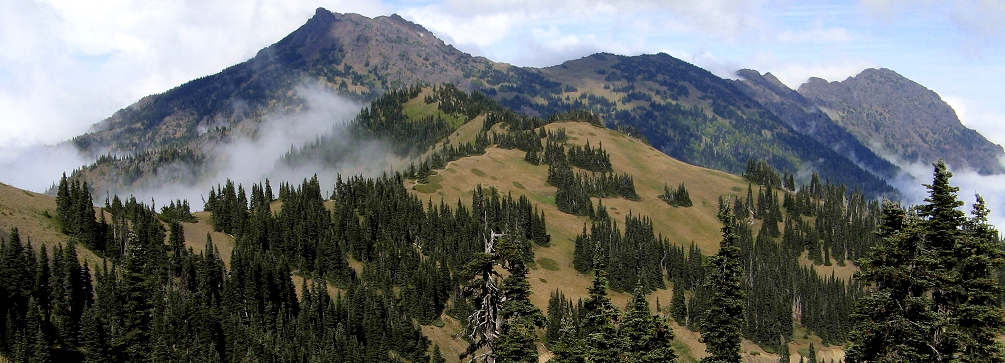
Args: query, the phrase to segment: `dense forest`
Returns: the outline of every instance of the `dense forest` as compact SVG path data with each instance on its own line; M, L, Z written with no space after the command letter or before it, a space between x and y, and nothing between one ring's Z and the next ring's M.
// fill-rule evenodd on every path
M70 238L65 245L39 249L13 229L0 251L0 354L14 362L256 361L441 362L445 352L422 334L422 325L442 326L447 316L464 323L463 339L470 345L460 358L491 362L537 362L539 342L550 348L556 362L675 361L671 321L701 334L710 362L739 362L742 337L768 351L785 355L799 325L829 345L848 344L848 361L1002 361L1002 347L994 339L1003 327L1001 273L1005 258L997 231L987 224L988 211L979 198L969 219L963 214L944 165L937 164L926 204L908 209L866 198L865 194L814 176L803 186L764 162L748 162L746 195L720 196L718 214L722 235L717 253L707 256L693 244L688 249L655 232L649 216L628 213L622 221L609 214L601 198L640 199L630 175L620 174L602 145L572 145L563 129L548 131L541 126L559 120L599 121L584 110L539 119L519 115L447 86L437 88L423 101L437 104L441 117L408 118L401 107L421 93L420 87L389 93L359 115L359 131L407 144L416 142L432 150L417 167L377 177L338 177L326 199L316 177L274 188L268 180L248 187L229 181L209 189L205 206L215 230L234 236L236 245L230 256L222 256L208 234L199 251L185 247L183 223L194 220L187 200L173 200L161 208L113 195L97 213L87 183L63 176L57 187L56 225ZM460 157L482 153L491 146L526 151L526 163L548 164L547 182L556 189L555 204L561 212L588 217L575 241L572 259L576 271L594 276L585 300L571 301L571 291L532 292L527 277L535 249L551 245L545 213L527 197L476 186L469 201L421 200L406 188ZM484 114L485 123L475 140L465 145L435 147L440 138L458 127L442 115L469 120ZM856 263L862 271L851 280L821 275L800 258L817 265ZM682 184L659 197L682 208L691 202ZM652 306L643 298L652 291L669 288L673 297L665 306ZM87 248L104 260L99 267L79 262L76 249ZM612 304L607 290L632 294L623 311ZM531 293L551 293L545 310L530 303ZM401 118L415 124L403 129L393 122ZM417 156L419 149L400 149Z

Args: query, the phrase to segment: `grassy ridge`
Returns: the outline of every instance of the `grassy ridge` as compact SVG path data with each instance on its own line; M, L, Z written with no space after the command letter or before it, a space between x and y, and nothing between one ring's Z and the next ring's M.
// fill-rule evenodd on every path
M706 254L716 253L720 236L716 216L718 196L746 195L747 182L738 176L695 166L671 158L640 141L615 131L577 122L563 122L545 126L550 132L564 127L570 138L569 143L583 145L588 141L594 146L601 145L609 154L616 173L629 173L634 179L641 201L631 201L619 198L602 200L612 216L622 224L626 214L649 216L653 221L655 232L667 237L673 243L688 245L693 241ZM524 160L524 151L489 148L484 155L468 157L449 163L446 169L439 171L435 183L417 184L413 181L407 185L420 199L432 200L435 205L441 199L452 206L459 200L468 206L474 189L479 183L483 188L494 187L504 194L526 195L545 213L553 244L549 247L534 246L537 265L528 276L532 289L531 301L544 311L550 292L559 289L574 300L585 298L591 281L589 276L577 272L572 266L574 239L590 219L560 212L555 205L556 188L546 183L547 165L531 165ZM679 350L685 361L702 357L705 351L698 334L673 324ZM689 208L675 208L656 197L663 192L664 184L675 185L681 182L685 184L695 205ZM819 357L843 358L843 351L838 347L824 347L814 335L804 340L801 333L789 347L793 355L806 350L811 340L816 343ZM778 362L778 356L764 352L759 346L745 340L742 347L747 362ZM448 326L443 328L425 327L423 331L441 347L456 343L454 339L439 340L452 335L442 331L452 328ZM669 305L672 289L655 291L647 297L651 304ZM628 295L610 291L612 301L622 308L628 300Z

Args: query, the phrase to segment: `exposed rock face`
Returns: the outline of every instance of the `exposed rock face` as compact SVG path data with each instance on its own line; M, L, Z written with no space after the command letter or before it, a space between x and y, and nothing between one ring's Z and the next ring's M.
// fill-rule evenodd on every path
M975 131L962 125L953 109L934 92L888 69L867 69L858 75L839 82L831 82L818 78L812 78L800 87L798 92L827 112L830 117L878 154L893 156L907 162L931 163L941 158L956 169L971 169L983 174L999 174L1005 171L999 160L1004 154L1001 146L992 143Z
M740 77L739 88L771 111L795 130L811 137L840 154L859 164L874 174L883 178L895 177L899 168L876 154L853 135L836 123L810 100L781 82L771 73L761 74L754 70L744 69L736 73Z

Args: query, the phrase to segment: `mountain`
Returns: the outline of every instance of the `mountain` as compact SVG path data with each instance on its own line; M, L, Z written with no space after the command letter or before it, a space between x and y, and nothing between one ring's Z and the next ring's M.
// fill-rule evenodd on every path
M534 109L544 114L569 109L586 108L602 116L607 126L642 136L654 147L675 158L689 163L734 173L743 173L748 160L762 160L782 172L802 175L806 183L811 174L816 173L836 183L858 186L873 195L895 196L896 192L881 179L814 139L797 131L731 81L720 78L708 71L665 54L643 55L630 57L607 54L597 54L543 69L541 74L562 88L563 93L544 96L538 101L516 95L511 98L502 98L500 102L512 109Z
M338 14L319 8L314 16L298 29L278 42L260 51L250 60L228 68L219 73L194 80L163 93L146 97L93 126L91 131L74 139L74 144L83 150L95 154L131 155L153 149L187 145L195 141L214 140L214 135L208 132L218 128L233 128L243 123L260 120L261 116L270 112L290 112L303 107L305 102L291 91L302 84L319 84L335 92L362 100L369 100L391 88L422 82L427 84L454 83L468 90L472 85L465 73L477 65L491 67L493 63L461 52L439 40L427 30L396 15L371 19L355 14Z
M621 309L641 276L658 279L645 298L664 307L677 294L670 284L679 284L679 297L687 289L692 310L701 305L702 260L717 250L720 233L717 217L719 198L744 197L750 181L735 175L696 166L673 159L639 139L591 123L552 118L551 122L510 112L483 96L467 95L453 87L439 86L388 91L357 117L363 132L426 146L426 156L479 144L490 133L494 143L464 155L454 153L412 178L336 181L337 195L323 199L314 179L301 186L277 185L279 201L259 185L221 188L205 211L193 213L195 221L182 223L185 249L169 248L172 236L150 232L145 228L169 227L168 207L161 200L159 220L153 227L137 222L154 209L129 200L117 213L114 200L98 220L113 223L105 232L131 227L136 240L151 238L162 263L183 266L177 275L169 268L147 278L171 298L152 308L163 321L193 324L227 322L210 341L177 339L175 324L151 323L150 340L175 344L153 344L160 354L196 354L186 347L214 343L235 362L254 346L257 356L279 357L291 351L342 357L393 351L391 357L423 354L436 344L449 362L456 362L468 343L460 337L468 307L462 304L462 269L483 247L478 223L494 223L530 252L527 275L531 304L543 310L550 305L549 293L559 290L570 303L587 298L592 275L577 260L597 246L612 258L608 264L612 304ZM786 333L785 351L797 356L812 343L819 347L819 357L842 359L842 341L823 323L846 316L848 304L820 304L824 301L848 301L845 282L854 268L850 262L866 247L857 236L843 244L837 235L817 241L795 241L785 253L769 253L759 241L759 254L785 258L784 269L761 269L757 271L787 270L797 283L783 284L751 270L750 281L769 281L790 291L760 290L747 293L763 302L783 302L781 310L799 333ZM585 197L596 213L592 216L566 213L560 203L563 187L544 158L533 163L524 149L547 144L559 145L571 163L591 144L597 158L607 159L611 172L592 173L580 166L570 169L596 187L598 177L626 176L636 199L617 196ZM59 234L59 199L0 186L0 228L19 226L24 237L37 238L37 229L49 230L55 243L78 237ZM767 340L761 337L779 332L773 305L759 304L748 320L764 326L741 343L745 362L779 362L778 334ZM771 230L770 217L791 194L809 203L810 188L795 193L754 185L759 207L740 204L738 211L775 210L743 223L744 249L753 257L753 231ZM213 304L190 306L201 315L166 314L195 295L192 280L203 281L207 261L219 258L224 298ZM252 310L295 288L298 311L288 319L263 319L264 330L243 319L235 306L245 304ZM707 354L694 325L699 312L670 324L680 361L693 361ZM847 207L860 217L830 219L831 209L815 218L820 225L855 234L860 223L870 224L875 213L864 213L861 193L853 195ZM129 266L130 257L118 256L115 248L98 249L78 241L78 249L91 256L90 266ZM542 216L546 240L526 240L510 221L522 221L524 211ZM387 319L370 326L347 317L358 307L335 310L366 302L393 304L395 314L380 315L359 306L359 315ZM673 206L659 196L677 184L688 191L691 207ZM273 281L241 294L233 290L244 275ZM413 335L384 333L378 329L403 326L429 341L406 344ZM352 272L351 284L330 268L341 259ZM225 230L226 216L244 216L239 228ZM425 311L414 306L429 297L442 304ZM819 194L844 197L844 188L829 186ZM519 210L497 211L515 200L527 201ZM814 213L792 203L786 210L794 215ZM825 251L822 258L804 250L804 244ZM793 321L793 303L808 318ZM361 299L367 288L386 292ZM95 288L99 300L108 295L108 289ZM321 334L346 325L345 333ZM105 234L110 241L123 240L122 235ZM78 348L65 344L58 349L75 352ZM820 236L799 231L791 236ZM279 260L279 268L261 271ZM246 333L269 339L244 338ZM813 222L790 228L811 228ZM365 352L345 347L368 347ZM107 333L118 338L120 329ZM542 357L552 353L541 347ZM377 339L383 344L365 344ZM427 361L420 356L409 361Z
M73 140L78 148L101 158L83 171L96 188L123 192L137 189L154 179L191 184L202 178L214 178L218 156L211 151L216 146L244 138L257 138L268 115L295 115L316 106L298 90L311 89L367 102L388 91L417 83L433 85L449 82L464 91L479 91L509 109L532 116L546 117L557 112L586 109L599 116L606 125L646 139L656 148L673 157L688 163L741 174L749 160L762 160L783 173L798 174L805 183L813 172L836 183L855 185L873 195L896 196L896 191L882 180L882 168L866 170L828 145L798 131L733 83L696 66L664 54L629 57L601 53L541 69L514 66L468 55L446 44L425 29L398 16L368 18L354 14L338 14L321 9L300 28L247 61L157 95L147 97L95 125L92 131ZM175 163L184 168L163 167Z
M799 87L798 92L818 106L836 122L855 136L879 155L887 155L911 163L931 163L943 158L951 166L961 169L972 169L981 174L1000 174L1005 172L1000 160L1005 154L1002 147L989 141L977 132L962 125L954 110L933 91L889 69L867 69L858 75L839 82L828 82L819 78L813 78Z
M738 87L784 121L797 132L808 136L858 164L872 173L885 179L895 178L900 169L887 160L877 155L857 138L834 121L813 102L781 82L771 73L761 74L754 70L745 69L737 72L739 78Z

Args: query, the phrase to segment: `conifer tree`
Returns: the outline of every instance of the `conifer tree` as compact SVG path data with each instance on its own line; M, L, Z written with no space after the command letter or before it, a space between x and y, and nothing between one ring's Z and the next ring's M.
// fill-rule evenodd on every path
M635 289L625 311L624 318L619 325L618 336L621 342L622 361L632 363L650 363L665 362L672 363L676 361L676 354L670 345L673 339L673 334L671 329L661 317L651 314L649 304L645 299L643 287L639 284Z
M672 293L673 294L670 305L670 315L679 325L686 326L688 313L684 293L683 282L679 279L674 282Z
M617 333L615 325L619 316L618 308L614 307L607 295L607 280L602 259L599 254L594 257L594 276L593 283L589 290L590 297L584 304L586 316L584 324L586 335L584 340L585 350L590 362L605 363L614 363L619 361L619 348L617 342Z
M737 245L737 236L735 232L735 221L724 201L720 197L718 217L723 226L721 229L723 238L720 242L719 252L710 258L706 267L707 272L705 286L709 294L708 308L705 312L701 322L702 329L702 340L706 345L706 350L710 355L702 359L702 363L737 363L741 362L740 345L742 339L741 328L744 324L744 294L741 284L743 273L740 249Z
M446 363L446 359L443 356L438 345L434 345L431 357L430 359L430 363Z
M498 249L505 262L504 266L510 275L505 278L500 289L502 294L501 318L505 320L502 327L502 331L495 345L495 358L500 362L523 362L532 363L537 362L536 334L534 329L545 326L546 319L540 310L531 303L529 298L531 294L530 285L526 277L527 269L522 260L520 249L512 238L502 237L498 245Z
M931 285L925 277L923 269L919 269L916 262L922 252L922 239L917 220L906 218L906 213L898 204L888 201L884 203L882 223L876 231L885 243L872 249L869 255L860 261L861 271L856 275L856 279L871 286L873 293L859 299L853 316L858 322L850 337L852 343L847 352L846 359L848 363L882 361L925 362L937 361L938 353L929 340L930 334L943 326L932 309L932 303L925 293Z
M957 251L960 267L961 302L956 323L960 328L960 362L1005 362L1002 343L996 339L1005 326L1005 310L996 298L1002 295L1003 289L996 279L996 271L1000 271L1005 264L1005 260L998 233L988 224L987 217L990 212L981 196L977 194L971 217L964 225L967 233Z
M546 345L550 348L554 348L554 345L558 342L561 337L561 331L563 327L563 321L567 315L566 301L563 293L557 289L551 292L547 309L547 327L545 339Z

